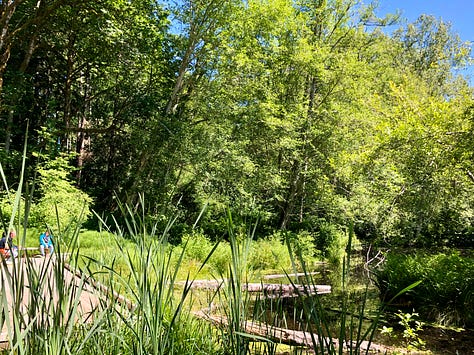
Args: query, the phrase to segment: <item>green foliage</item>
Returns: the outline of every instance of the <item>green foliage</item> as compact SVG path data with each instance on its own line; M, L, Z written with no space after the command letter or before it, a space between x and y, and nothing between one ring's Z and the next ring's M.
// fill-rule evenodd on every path
M10 189L8 194L5 190L0 192L0 207L4 220L3 222L9 221L14 211L14 207L16 191L11 189ZM26 203L25 199L21 196L19 209L15 218L16 225L20 221L24 221L25 215L25 209ZM34 216L33 219L34 221Z
M297 233L286 231L284 232L277 232L275 235L279 237L281 241L287 245L291 249L295 255L299 255L298 262L305 262L308 266L312 264L312 262L316 260L317 252L317 248L314 241L314 236L310 232L306 231L301 231Z
M246 334L246 324L247 320L250 316L251 302L249 293L244 291L243 287L249 278L248 271L248 261L250 246L253 236L250 234L242 238L238 238L234 232L234 228L230 211L228 211L228 223L229 241L231 252L231 257L228 269L225 274L220 275L224 280L222 291L218 293L219 300L224 308L224 313L228 320L227 326L221 328L221 336L226 345L225 350L225 354L245 355L249 353L249 346L251 338Z
M404 313L401 311L399 311L394 314L399 319L398 323L402 329L402 336L407 348L411 350L423 350L426 344L426 343L421 337L419 333L423 330L424 323L418 320L418 313ZM381 334L386 335L395 340L398 336L393 327L383 326L381 330Z
M457 96L445 101L439 96L430 94L428 86L415 82L412 76L406 76L397 83L392 83L382 96L375 96L367 101L370 107L380 111L379 120L373 128L374 138L360 149L362 154L351 154L352 158L360 161L359 171L353 171L360 180L356 182L352 179L354 198L349 205L359 220L373 229L363 237L383 239L393 244L412 245L453 245L459 235L466 239L472 238L470 231L472 220L471 202L473 185L462 166L468 163L459 152L455 153L452 147L457 146L468 126L464 118L466 107L470 103L464 99L464 89L460 88Z
M341 263L348 240L347 233L328 223L322 225L321 232L325 233L323 238L315 240L314 234L307 231L293 232L276 232L267 237L260 238L252 241L247 261L249 269L256 272L264 270L287 270L291 265L291 260L287 248L288 243L295 254L299 255L308 267L321 258L325 258L332 263L337 265ZM175 251L187 250L184 255L185 260L203 261L213 248L217 248L207 262L207 266L219 274L227 270L230 260L230 244L226 241L220 241L216 247L209 237L200 232L194 231L193 233L183 235L181 244L176 247ZM318 249L318 245L324 245L324 254ZM354 238L353 246L359 242Z
M122 306L113 322L118 322L124 326L116 335L120 340L124 351L139 354L199 353L214 352L217 347L215 343L209 339L211 329L190 317L192 303L187 302L190 286L186 285L182 288L182 292L175 294L175 289L178 273L184 260L185 249L175 250L168 244L167 233L173 223L172 220L161 234L152 226L147 225L143 215L134 210L122 205L122 210L125 226L115 225L119 233L114 235L115 245L119 255L123 257L125 268L109 268L109 264L101 264L95 265L103 268L100 272L108 272L110 286L121 293L127 295L134 309L129 309L131 317L124 317L125 310ZM139 211L143 212L144 202L142 195ZM125 243L123 238L126 234L131 243ZM171 257L174 252L178 253L177 258ZM207 256L205 262L212 253L212 249ZM123 338L123 331L129 335ZM192 337L193 341L189 342Z
M203 234L198 232L194 232L191 234L187 234L182 237L181 245L187 249L184 257L197 260L204 261L213 247L211 241Z
M287 249L283 242L280 234L278 233L272 235L267 238L263 238L253 241L252 244L249 259L249 264L253 271L263 270L267 271L274 270L284 270L290 267L291 263Z
M221 241L216 245L210 241L210 238L199 232L195 232L183 236L182 244L175 248L175 252L185 249L184 260L191 260L203 262L214 247L215 249L208 261L206 267L216 275L224 274L229 269L231 258L231 250L229 242L225 241ZM280 271L286 269L292 265L283 239L281 233L277 233L266 238L260 238L251 242L248 257L247 264L250 271L254 272L276 270ZM297 239L292 240L292 245L303 252L305 260L309 265L314 259L314 247L311 239L307 234L305 239L301 236Z
M329 309L334 305L328 306L324 295L312 295L308 290L317 285L317 281L310 274L311 269L307 269L306 264L302 261L304 276L298 279L305 287L305 291L298 292L298 307L295 311L295 319L304 330L309 331L313 349L317 349L318 354L340 354L344 353L357 354L364 352L364 347L371 344L384 311L383 306L369 304L369 279L362 290L352 291L351 270L352 234L350 234L343 254L342 267L338 269L337 277L341 279L341 288L333 286L332 292L338 290L339 294L337 298L337 312L334 316ZM289 282L294 284L290 277Z
M60 230L64 230L69 224L77 222L78 217L85 221L91 215L90 206L92 199L84 192L74 186L73 181L68 177L72 170L66 157L59 157L55 159L47 162L43 166L38 168L39 177L38 182L38 188L41 196L31 213L33 221L37 221L38 225L47 225L55 227L59 223Z
M405 311L414 309L424 318L446 324L465 325L470 326L474 324L473 312L474 308L474 278L472 272L474 261L471 257L463 257L457 252L434 254L435 255L420 254L412 255L400 254L392 252L387 255L384 263L375 273L375 279L381 295L384 300L390 300L399 290L421 279L421 284L403 296L396 307L404 307Z
M322 255L330 262L334 264L340 264L343 259L346 245L348 241L347 234L337 226L333 224L322 221L318 226L318 230L316 236L316 246L318 250L320 250ZM354 239L354 246L356 241Z
M400 41L403 46L402 60L405 65L412 68L423 80L429 83L432 91L443 93L450 84L450 78L452 74L449 68L456 67L462 67L469 62L469 55L470 49L468 43L463 43L457 34L452 33L451 24L429 15L423 14L415 21L400 29L395 33L394 38Z
M424 323L418 320L418 313L404 313L400 311L395 314L400 319L399 323L403 328L403 337L406 341L409 348L413 348L415 349L422 350L426 343L420 338L419 334L423 329Z
M228 291L229 314L233 316L229 340L235 353L246 351L240 332L245 298L235 287L249 270L286 267L290 262L281 249L280 238L303 260L293 260L295 269L306 266L318 253L334 263L342 260L352 233L340 228L347 220L355 220L358 237L395 245L448 245L473 243L474 217L472 88L461 78L454 78L452 68L465 64L471 52L443 22L424 16L391 36L382 30L366 30L365 21L374 17L371 5L357 17L358 1L296 1L290 0L177 2L176 8L154 1L58 1L15 1L3 17L1 32L7 46L2 54L0 122L2 126L0 152L3 180L15 183L17 192L29 185L16 178L24 140L35 156L49 157L38 170L37 189L21 201L2 191L0 204L5 217L20 225L26 218L23 207L31 198L29 226L49 225L73 239L76 220L88 217L91 200L82 190L93 196L100 215L117 210L122 199L134 212L137 205L143 207L141 221L116 239L120 256L114 255L109 237L85 235L74 240L83 250L97 249L96 260L120 275L126 269L138 291L127 288L143 306L138 321L113 318L117 333L132 341L135 353L166 345L152 343L187 336L173 328L160 303L148 308L147 297L168 302L168 296L152 288L143 274L169 276L160 266L178 267L183 260L222 275L232 273ZM407 296L422 306L417 311L472 324L472 288L468 264L450 255L437 259L388 261L378 284L391 295L421 278L424 288L412 289ZM211 206L201 217L203 232L184 236L189 247L156 243L156 228L168 231L168 216L180 212L172 231L175 243L190 229L204 205ZM244 245L249 220L259 220L258 235L275 234ZM117 337L99 338L97 344L113 343L116 354L128 346ZM76 150L75 165L79 168L73 181L69 162L59 154ZM63 328L59 327L53 345L60 346ZM137 192L147 191L148 204L143 204ZM170 265L149 266L168 257ZM158 222L154 228L140 229L150 221ZM465 270L464 279L452 271ZM27 123L32 133L25 139ZM234 220L229 224L228 205ZM449 275L450 284L438 275ZM214 244L224 236L230 241ZM188 342L180 350L189 353ZM34 176L34 164L27 164ZM196 260L208 262L203 267Z
M206 268L215 275L219 275L226 272L229 266L231 254L229 243L222 241L217 244L210 241L210 238L199 232L196 231L191 234L187 234L183 236L181 244L174 250L175 254L180 252L182 249L184 252L184 260L193 261L200 263L204 262L209 255L212 254L208 260L207 259Z
M0 76L2 87L0 153L8 181L15 181L26 125L30 125L29 151L52 159L62 153L75 151L76 179L64 180L63 169L41 167L42 199L32 207L31 225L55 224L54 203L63 209L65 200L76 201L71 209L77 212L84 198L68 188L66 181L93 197L98 214L118 209L116 197L132 206L138 204L138 194L147 191L147 215L161 222L179 210L181 214L174 227L177 234L189 229L204 205L211 207L201 218L203 231L216 241L226 233L226 207L231 208L238 234L245 234L248 221L259 220L259 236L279 229L298 234L307 225L323 254L339 249L329 245L342 236L328 225L315 230L313 221L322 219L341 226L348 220L357 220L359 237L371 240L420 245L464 243L467 237L471 238L474 224L472 170L472 89L463 78L455 78L452 69L467 65L470 51L443 21L425 16L393 33L364 26L375 19L375 4L367 6L349 1L296 1L292 0L180 2L86 0L68 4L55 0L38 12L34 1L14 2L1 28L7 46L2 58L9 58ZM374 20L379 25L392 24L393 16ZM61 211L61 219L67 225L67 215Z

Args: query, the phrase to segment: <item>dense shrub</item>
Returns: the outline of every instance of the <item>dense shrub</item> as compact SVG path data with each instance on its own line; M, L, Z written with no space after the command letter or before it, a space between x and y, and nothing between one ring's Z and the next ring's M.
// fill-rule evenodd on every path
M62 230L78 222L79 220L84 221L91 216L90 207L92 200L86 193L75 187L70 175L73 169L69 164L67 157L62 156L47 162L38 170L39 175L38 188L41 196L34 206L32 206L30 216L30 226L48 225L56 227L59 223Z
M316 247L319 253L330 263L334 265L340 265L342 261L349 243L349 235L352 233L350 249L354 251L361 250L361 243L354 232L353 227L350 223L348 226L342 226L322 220L319 220L317 226L316 232L314 234Z
M174 252L180 254L176 251L185 249L184 259L190 261L195 261L200 263L204 262L211 252L215 245L215 242L212 242L209 237L202 233L197 231L187 234L183 235L181 243ZM230 248L227 242L221 241L207 262L207 266L218 275L226 272L230 261Z
M2 215L4 223L8 223L11 218L14 208L15 202L16 190L10 189L8 194L6 190L4 191L0 191L0 208ZM24 214L25 199L22 196L19 202L19 208L16 212L16 216L15 220L16 224L19 221L23 221L25 217Z
M209 254L212 249L212 244L208 238L204 234L197 232L192 232L194 233L184 235L182 238L182 246L186 245L186 252L185 257L189 259L193 259L203 261Z
M434 255L421 254L411 255L390 253L381 267L375 271L375 280L383 300L389 300L402 289L420 279L422 283L403 296L400 301L395 301L397 307L410 311L414 310L428 319L448 324L462 325L470 327L474 326L474 259L470 257L462 257L457 251L446 254L441 253Z
M300 255L305 262L309 262L319 254L317 248L315 244L315 239L313 234L307 231L292 232L290 231L277 231L273 236L279 239L282 243L289 244L291 248L295 255Z
M290 267L291 263L287 247L283 244L278 236L274 235L267 238L259 239L252 244L252 250L251 250L249 263L254 270L279 270Z
M270 269L280 268L282 265L289 266L290 264L287 247L283 245L279 238L273 237L261 239L253 242L250 250L248 264L253 270ZM183 235L181 247L186 246L185 258L189 260L204 261L210 253L214 246L209 237L199 232ZM231 258L231 252L229 243L225 241L221 241L213 253L208 262L208 266L218 274L222 274L227 271Z
M229 243L225 242L220 242L215 251L211 257L208 263L211 268L216 271L218 275L224 275L228 270L230 264L231 258L231 252L230 248Z

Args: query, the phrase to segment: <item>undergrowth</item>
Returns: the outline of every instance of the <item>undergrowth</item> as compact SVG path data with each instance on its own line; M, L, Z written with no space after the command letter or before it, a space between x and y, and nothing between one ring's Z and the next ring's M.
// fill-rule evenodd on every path
M393 306L396 310L400 309L406 312L416 311L424 319L446 325L474 327L474 272L474 258L461 256L459 252L453 251L446 253L440 253L432 255L424 253L418 253L414 255L391 253L387 255L386 260L375 273L375 280L383 300L387 300L405 286L421 279L421 284L406 294Z

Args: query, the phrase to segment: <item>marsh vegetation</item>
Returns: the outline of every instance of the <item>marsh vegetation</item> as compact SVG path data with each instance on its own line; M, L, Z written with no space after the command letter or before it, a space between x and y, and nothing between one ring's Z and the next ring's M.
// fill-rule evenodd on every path
M462 41L444 20L425 15L408 24L397 14L380 14L375 3L349 0L211 0L207 1L21 0L1 2L0 20L0 223L5 234L16 229L21 263L3 261L0 323L10 354L247 354L306 353L300 345L282 345L266 326L250 335L249 322L272 324L308 332L307 345L320 353L361 353L368 342L442 353L463 353L473 343L455 340L469 338L473 325L474 167L474 106L472 85L462 70L472 63L471 43ZM248 282L260 283L267 274L284 274L282 281L297 297L264 297L245 291ZM87 321L76 322L82 286L100 289ZM52 231L55 255L40 262L33 251L44 229ZM219 290L194 290L192 280L207 280L221 284ZM314 296L305 291L323 281L331 286L331 294ZM206 308L213 321L195 315ZM67 281L72 274L78 284Z

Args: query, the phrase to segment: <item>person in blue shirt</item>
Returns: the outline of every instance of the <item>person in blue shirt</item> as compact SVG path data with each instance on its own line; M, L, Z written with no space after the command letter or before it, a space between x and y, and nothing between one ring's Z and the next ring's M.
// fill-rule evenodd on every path
M51 256L52 252L53 254L54 248L52 240L52 237L47 229L45 232L41 233L40 238L39 236L40 247L40 251L42 256L45 256L45 248L47 248L49 249L49 253Z

